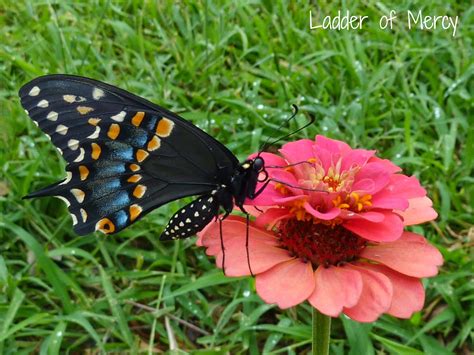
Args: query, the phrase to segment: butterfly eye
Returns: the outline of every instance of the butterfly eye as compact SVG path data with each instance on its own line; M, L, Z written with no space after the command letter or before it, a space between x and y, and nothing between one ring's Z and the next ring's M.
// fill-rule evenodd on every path
M253 162L253 164L254 170L259 171L259 172L263 170L264 166L264 160L260 157L256 157Z

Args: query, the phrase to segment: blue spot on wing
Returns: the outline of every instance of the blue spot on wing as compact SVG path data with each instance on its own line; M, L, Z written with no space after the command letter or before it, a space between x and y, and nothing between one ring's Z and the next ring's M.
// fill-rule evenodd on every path
M115 178L114 179L110 179L105 181L98 181L94 184L90 184L89 187L91 189L93 198L99 198L106 195L118 190L121 188L121 183L119 179Z
M110 154L107 159L113 160L132 161L134 160L133 153L134 150L132 146L123 143L117 142L108 142L107 145L110 150Z
M142 130L135 130L135 131L131 136L129 140L131 144L137 147L144 147L148 140L148 136L146 132Z
M99 178L107 177L112 176L118 175L124 173L126 170L125 164L116 162L99 161L101 162L105 162L105 164L97 164L98 167L96 175Z
M150 131L154 131L156 128L156 124L158 120L158 117L154 115L148 117L150 118L146 121L145 126L144 126L146 130Z
M118 191L118 192L110 194L99 199L95 201L97 208L98 212L103 215L109 215L114 212L125 207L130 203L130 199L127 191Z
M119 210L115 215L116 227L121 228L125 227L127 223L128 217L127 213L123 210Z

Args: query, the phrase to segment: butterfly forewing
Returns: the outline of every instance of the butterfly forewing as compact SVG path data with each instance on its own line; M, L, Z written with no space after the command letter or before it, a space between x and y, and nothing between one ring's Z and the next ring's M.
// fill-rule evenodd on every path
M115 87L89 79L71 76L54 75L35 79L20 90L21 103L30 116L50 138L68 163L66 179L30 195L29 197L53 195L65 199L72 217L75 231L79 234L86 234L98 230L108 234L117 232L142 217L148 212L170 201L186 196L203 194L212 190L217 186L217 176L224 170L232 171L237 163L235 158L226 148L190 123L160 107Z

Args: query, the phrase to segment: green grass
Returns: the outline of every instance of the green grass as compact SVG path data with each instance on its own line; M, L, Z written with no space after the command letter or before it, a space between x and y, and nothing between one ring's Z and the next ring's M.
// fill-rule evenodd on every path
M359 324L342 317L333 321L331 350L335 354L415 354L468 353L473 346L474 328L473 240L474 92L472 49L474 8L467 2L437 0L426 6L414 1L349 3L342 7L374 19L393 8L399 11L423 9L426 13L460 15L460 27L454 39L449 31L410 31L400 23L391 31L381 31L373 20L362 31L308 31L308 6L292 4L276 5L271 1L220 2L205 1L176 5L174 1L159 1L87 2L19 1L7 0L0 5L1 40L0 45L1 110L0 135L0 354L39 352L43 354L95 352L141 352L179 349L197 354L238 353L301 353L310 350L311 310L307 304L285 311L263 303L254 292L254 281L249 278L233 279L225 278L192 240L161 244L157 239L168 218L181 203L170 203L118 235L108 238L98 235L79 237L72 232L70 218L64 206L52 198L24 202L20 197L63 177L64 164L50 143L24 114L17 97L19 86L37 76L48 73L79 74L110 82L180 113L223 142L242 159L258 149L259 144L268 137L283 134L274 130L290 112L292 103L300 106L298 118L285 131L305 122L305 116L315 115L317 122L299 135L312 138L317 132L349 142L353 146L377 149L380 155L390 159L421 179L440 214L437 221L417 229L442 251L445 261L439 276L425 281L427 296L425 309L404 322L386 315L373 324ZM342 5L319 0L319 8L326 14L335 14Z

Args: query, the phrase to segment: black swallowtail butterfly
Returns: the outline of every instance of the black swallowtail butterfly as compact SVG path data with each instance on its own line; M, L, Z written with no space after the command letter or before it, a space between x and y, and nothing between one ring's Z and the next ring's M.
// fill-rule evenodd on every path
M22 87L19 92L22 105L31 118L52 141L67 162L67 178L25 197L57 196L66 202L72 217L75 232L81 236L98 230L109 235L118 232L141 218L150 211L171 201L188 196L199 195L197 199L174 214L161 236L162 240L187 238L202 230L223 208L227 216L236 204L245 213L243 205L246 198L253 199L263 190L270 180L265 170L264 161L260 155L241 164L225 146L183 118L153 103L116 87L89 78L67 75L49 75L37 78ZM266 183L257 192L257 185L260 173Z

